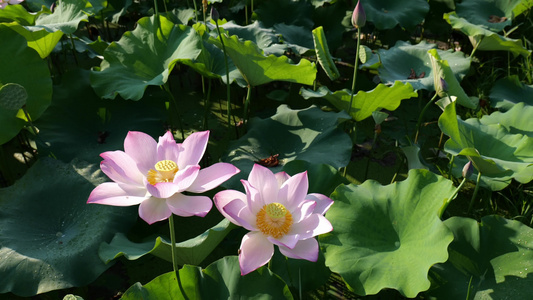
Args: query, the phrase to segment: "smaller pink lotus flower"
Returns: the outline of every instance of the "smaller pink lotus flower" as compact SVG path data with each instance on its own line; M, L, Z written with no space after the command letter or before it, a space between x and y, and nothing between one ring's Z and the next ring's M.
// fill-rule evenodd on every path
M281 253L287 257L317 261L319 248L315 236L332 231L332 224L323 216L332 204L332 200L321 194L307 194L308 188L307 172L300 173L291 177L284 172L273 174L268 168L255 164L247 180L241 180L247 194L232 190L221 191L214 196L214 202L219 211L233 223L251 231L243 237L240 248L239 259L241 275L245 275L266 264L271 258L274 252L274 245L278 246Z
M176 143L170 130L156 142L153 138L145 133L130 131L124 142L124 151L111 151L102 153L101 169L113 182L107 182L98 186L91 192L87 203L92 203L119 206L130 206L139 204L139 216L149 224L169 218L172 213L181 216L205 216L212 207L212 200L205 196L192 196L183 194L183 192L201 193L213 189L240 171L229 163L217 163L204 169L200 169L199 163L207 147L209 131L193 133L180 144Z
M3 9L9 4L13 5L22 3L25 0L0 0L0 9Z

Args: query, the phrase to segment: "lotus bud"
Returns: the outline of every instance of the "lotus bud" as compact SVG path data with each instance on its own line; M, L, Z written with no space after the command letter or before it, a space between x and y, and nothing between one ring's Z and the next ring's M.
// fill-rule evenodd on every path
M468 178L473 172L473 166L471 161L469 160L465 165L463 168L462 173L463 178Z
M219 20L219 14L217 10L212 6L211 11L211 19L216 22L217 21Z
M445 93L449 92L448 91L448 85L446 81L441 77L440 78L440 82L442 91Z
M366 15L360 0L359 0L353 12L352 17L352 23L355 28L359 28L364 26L366 22Z

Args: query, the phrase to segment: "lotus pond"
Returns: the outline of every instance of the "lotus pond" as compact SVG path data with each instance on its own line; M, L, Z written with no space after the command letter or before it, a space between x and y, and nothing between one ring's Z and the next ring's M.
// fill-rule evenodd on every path
M427 299L531 299L533 288L533 132L532 0L360 0L57 0L0 0L0 299Z

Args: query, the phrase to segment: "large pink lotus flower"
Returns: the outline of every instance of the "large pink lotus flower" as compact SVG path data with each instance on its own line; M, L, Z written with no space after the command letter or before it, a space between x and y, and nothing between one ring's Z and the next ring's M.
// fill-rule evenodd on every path
M220 212L233 223L251 231L243 237L240 248L239 259L241 274L245 275L266 264L271 258L274 252L274 244L278 246L281 253L287 257L317 261L319 248L315 236L332 231L332 224L323 216L332 204L332 200L321 194L308 194L308 183L307 172L300 173L291 177L284 172L274 174L268 169L256 164L250 173L248 180L241 180L247 194L232 190L221 191L214 196L214 202Z
M172 213L181 216L205 216L212 207L212 200L205 196L193 196L182 194L186 192L200 193L213 189L240 171L234 166L227 163L217 163L204 169L200 169L199 163L207 147L209 131L192 133L181 145L176 143L170 130L156 142L153 138L145 133L130 131L124 142L124 151L111 151L102 153L101 169L113 182L106 182L96 187L91 193L87 202L101 204L119 206L130 206L139 204L139 216L149 224L169 218Z
M3 9L9 4L13 5L22 3L25 0L0 0L0 9Z

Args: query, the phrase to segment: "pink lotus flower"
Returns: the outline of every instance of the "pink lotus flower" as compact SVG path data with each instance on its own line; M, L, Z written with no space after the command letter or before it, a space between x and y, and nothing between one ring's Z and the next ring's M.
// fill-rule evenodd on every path
M25 0L0 0L0 9L3 9L9 4L13 5L18 4L23 2Z
M124 142L124 151L111 151L102 153L101 169L113 182L106 182L96 187L91 193L87 202L101 204L119 206L130 206L139 204L139 216L149 224L169 218L172 213L181 216L205 216L212 207L212 200L205 196L193 196L182 194L186 192L200 193L213 189L240 171L229 163L217 163L204 169L200 169L199 163L207 147L209 131L192 133L181 145L176 143L170 130L156 142L153 138L145 133L130 131Z
M284 172L274 174L268 169L256 164L250 173L248 180L241 180L247 194L232 190L221 191L214 196L214 202L220 212L233 223L251 231L243 237L240 248L239 259L241 275L245 275L266 264L271 258L274 252L274 245L278 246L281 253L287 257L317 261L319 248L315 236L332 231L332 224L323 216L332 204L332 200L321 194L307 194L308 188L307 172L300 173L291 177Z

